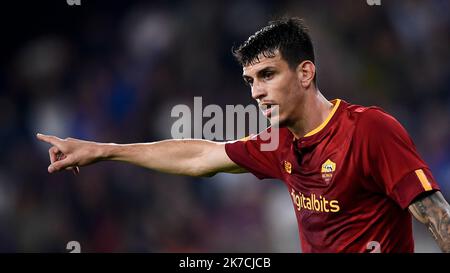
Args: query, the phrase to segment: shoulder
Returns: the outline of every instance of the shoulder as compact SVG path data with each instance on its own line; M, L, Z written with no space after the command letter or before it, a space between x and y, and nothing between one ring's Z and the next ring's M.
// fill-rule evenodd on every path
M348 114L355 119L356 127L357 131L362 131L377 132L379 133L388 131L393 130L405 130L400 123L395 117L388 113L383 109L379 107L375 106L369 106L369 107L357 105L352 105L348 107Z
M385 110L380 107L376 106L370 106L352 105L348 105L346 111L347 109L348 114L352 116L358 120L358 122L363 122L379 120L383 120L387 118L389 119L393 119L392 115L388 114Z
M286 128L279 128L275 129L272 127L270 127L266 129L257 134L253 134L241 140L246 140L244 141L250 140L260 142L269 142L268 135L274 136L272 135L277 135L281 139L279 140L285 141L293 137L292 133ZM277 130L279 131L274 131Z
M407 131L399 121L392 115L388 113L382 108L375 106L368 107L355 105L348 108L348 114L354 118L355 122L355 131L356 137L362 141L367 141L380 144L397 143L405 143L412 144L413 142Z
M249 145L258 146L265 144L273 143L274 141L278 143L276 147L280 148L284 147L286 143L290 143L293 139L293 134L286 128L279 128L275 129L270 127L257 134L253 134L243 138L236 141L228 142L229 145L234 143L241 144L245 144ZM275 149L274 151L279 149Z

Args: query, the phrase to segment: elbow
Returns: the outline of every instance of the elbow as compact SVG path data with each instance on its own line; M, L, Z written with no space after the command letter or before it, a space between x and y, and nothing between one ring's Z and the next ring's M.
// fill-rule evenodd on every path
M217 171L210 163L210 161L206 158L198 158L194 161L190 161L189 164L184 165L189 167L188 168L187 172L188 172L190 176L197 177L210 177L214 176L217 172Z
M200 177L207 178L212 177L218 173L215 171L206 170L196 169L198 170L194 170L188 175L195 177Z
M201 166L197 165L195 168L191 168L188 173L189 176L198 177L202 177L206 178L208 177L212 177L218 173L218 171L214 170L207 166Z
M218 172L205 172L203 173L202 173L198 176L201 177L207 178L215 176L217 173Z

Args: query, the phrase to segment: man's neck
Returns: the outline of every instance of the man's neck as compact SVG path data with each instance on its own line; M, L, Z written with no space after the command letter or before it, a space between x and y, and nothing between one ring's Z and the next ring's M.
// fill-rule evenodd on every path
M300 107L296 108L299 110L294 114L296 115L295 122L290 126L287 127L297 139L303 137L310 132L322 124L327 118L331 112L334 105L328 101L320 92L319 90L315 91L312 90L305 95L305 99Z

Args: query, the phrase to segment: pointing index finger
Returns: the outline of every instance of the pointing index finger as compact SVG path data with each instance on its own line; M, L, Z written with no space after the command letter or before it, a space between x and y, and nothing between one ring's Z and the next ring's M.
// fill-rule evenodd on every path
M55 146L58 146L56 145L60 143L58 142L62 140L57 137L49 135L46 135L38 133L37 132L36 137L40 140L46 142Z

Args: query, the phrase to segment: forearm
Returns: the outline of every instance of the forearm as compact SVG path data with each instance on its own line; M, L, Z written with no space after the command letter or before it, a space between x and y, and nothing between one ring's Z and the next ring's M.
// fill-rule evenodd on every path
M102 160L112 160L125 162L150 169L167 173L194 176L211 176L218 172L239 173L247 171L233 162L228 156L225 150L225 143L194 139L188 140L167 140L149 143L123 144L101 143L71 138L61 139L55 136L37 134L38 139L53 145L49 150L49 154L51 163L47 170L51 173L56 172L61 170L74 169L78 172L80 167L92 164Z
M435 193L420 199L416 201L410 205L410 210L416 218L427 226L436 241L443 252L450 253L450 207L440 192L435 192Z
M194 176L204 176L216 171L212 162L208 162L207 157L207 153L212 151L218 144L210 141L202 140L166 140L150 143L122 144L99 144L99 160L111 160L125 162L150 169L166 173Z

